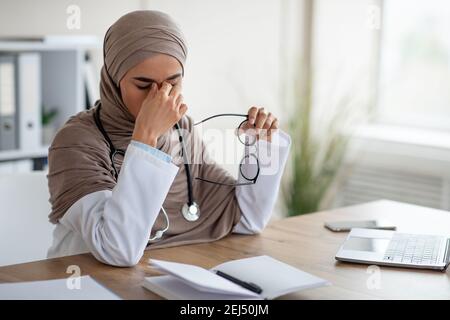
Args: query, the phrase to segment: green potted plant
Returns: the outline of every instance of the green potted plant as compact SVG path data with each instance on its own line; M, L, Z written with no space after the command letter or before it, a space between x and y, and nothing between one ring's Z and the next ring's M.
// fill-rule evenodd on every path
M327 117L313 117L311 97L310 81L303 81L303 85L297 80L292 114L289 124L289 129L292 139L291 158L288 166L287 177L283 186L284 205L288 216L292 216L319 211L322 207L324 199L328 199L328 193L341 167L349 139L355 112L355 105L363 106L354 93L342 96L334 101L330 100L327 111ZM323 130L313 130L321 127Z
M44 106L42 108L42 144L45 146L49 145L53 139L54 136L56 132L56 128L54 124L54 121L58 114L58 110L57 108L53 108L49 109Z

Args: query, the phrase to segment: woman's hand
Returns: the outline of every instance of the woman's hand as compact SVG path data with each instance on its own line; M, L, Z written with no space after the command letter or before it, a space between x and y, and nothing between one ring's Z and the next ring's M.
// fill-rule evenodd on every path
M149 92L142 105L138 115L136 118L132 139L141 142L145 143L156 148L157 143L157 139L175 125L187 111L187 105L183 103L183 98L181 92L181 87L178 83L174 86L167 82L163 82L159 91L157 85L158 84L153 83Z
M267 113L263 107L259 108L255 107L251 107L248 111L248 121L243 127L244 131L255 130L249 134L256 134L257 139L262 139L271 142L271 138L273 133L277 130L279 125L278 120L271 112Z

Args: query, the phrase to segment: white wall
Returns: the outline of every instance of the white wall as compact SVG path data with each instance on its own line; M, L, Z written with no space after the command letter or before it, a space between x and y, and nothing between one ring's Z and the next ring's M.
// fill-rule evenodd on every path
M98 0L94 1L82 0L41 0L37 1L29 0L2 0L0 3L0 36L38 36L50 34L67 35L95 35L102 41L105 34L109 26L121 16L130 11L141 9L141 0L128 0L124 1L114 0ZM81 19L80 29L69 29L67 26L67 19L70 14L66 12L69 5L76 5L80 7ZM100 52L97 52L94 57L99 71L103 60Z
M151 0L145 2L148 9L160 10L168 13L178 21L187 37L189 49L185 81L184 80L186 102L190 108L190 114L196 118L200 118L213 113L226 112L245 112L251 105L261 105L280 114L283 107L280 101L280 12L281 6L279 0L255 0L241 1L237 0L221 1L192 0L188 1L178 0Z
M125 1L113 0L99 0L95 1L81 0L72 1L62 0L41 0L37 1L29 0L5 0L0 2L0 35L14 36L20 35L64 34L95 34L99 36L103 36L108 26L123 14L129 11L141 8L141 1L137 0L129 0ZM81 11L81 28L78 30L69 30L66 25L66 20L68 16L66 11L69 5L76 5L80 7Z
M222 1L218 0L148 0L108 1L104 0L92 1L83 0L69 1L42 0L37 2L32 0L10 0L0 2L0 36L23 36L53 34L94 34L102 41L107 28L124 13L139 9L152 9L167 12L179 22L188 39L189 51L186 73L184 94L192 116L199 117L224 110L233 111L244 111L253 105L262 105L281 116L283 108L280 95L281 89L280 65L281 49L280 36L282 25L281 7L283 1L275 0ZM66 10L70 4L77 4L81 10L81 28L77 30L69 30L66 25L67 15ZM102 63L101 52L96 53L96 66L99 72Z

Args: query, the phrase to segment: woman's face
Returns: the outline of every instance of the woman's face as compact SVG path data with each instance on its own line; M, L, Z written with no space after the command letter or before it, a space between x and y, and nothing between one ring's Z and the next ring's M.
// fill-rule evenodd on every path
M143 100L145 99L150 89L152 83L155 82L160 89L162 83L165 81L173 85L178 84L182 85L182 68L178 60L171 56L163 54L158 54L147 59L130 69L120 81L119 85L123 102L129 110L132 115L136 118L139 113Z

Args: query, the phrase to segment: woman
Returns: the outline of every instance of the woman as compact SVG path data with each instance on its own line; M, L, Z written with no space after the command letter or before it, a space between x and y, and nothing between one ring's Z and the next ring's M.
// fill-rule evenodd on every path
M278 120L262 108L250 107L246 128L267 129L267 135L259 135L258 148L269 148L275 134L282 135L287 142L280 150L280 164L277 171L269 175L261 174L253 185L231 186L236 181L221 167L211 161L197 162L192 160L200 154L207 158L205 145L193 134L186 154L194 164L174 164L173 157L178 140L172 138L176 124L180 130L194 133L192 120L185 115L188 108L181 93L187 52L186 41L179 27L167 14L156 11L136 11L124 15L109 28L104 39L104 65L101 72L101 97L90 110L81 112L70 118L58 132L49 150L49 169L48 178L52 211L49 216L51 222L56 224L53 244L48 253L50 257L90 252L101 262L116 266L132 266L138 263L145 249L157 248L218 240L232 232L247 234L259 233L268 222L275 202L290 143L289 137L278 130ZM221 185L191 178L200 177L229 185ZM182 211L188 200L188 211ZM191 188L187 187L187 181L191 181Z

